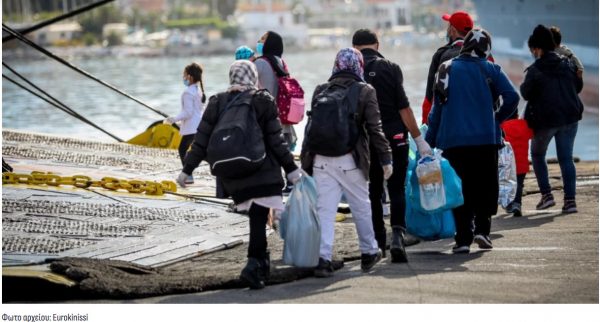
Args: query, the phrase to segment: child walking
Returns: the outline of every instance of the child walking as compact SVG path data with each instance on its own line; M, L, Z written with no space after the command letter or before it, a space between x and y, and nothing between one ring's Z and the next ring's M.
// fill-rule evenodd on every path
M524 180L529 169L528 150L529 152L529 141L533 136L533 131L528 126L526 121L521 118L517 118L518 114L516 112L512 118L502 123L501 127L505 134L505 140L510 142L514 152L517 171L517 189L515 199L506 207L506 211L513 214L516 218L522 216L522 212L521 209Z
M204 109L203 105L206 100L202 77L203 69L199 64L194 62L184 68L183 75L183 82L185 89L181 96L181 109L180 113L173 117L169 117L164 120L164 124L172 124L180 121L180 134L182 137L178 150L182 165L184 165L184 160L186 153L191 145L201 120ZM193 177L190 173L185 182L187 184L194 184Z

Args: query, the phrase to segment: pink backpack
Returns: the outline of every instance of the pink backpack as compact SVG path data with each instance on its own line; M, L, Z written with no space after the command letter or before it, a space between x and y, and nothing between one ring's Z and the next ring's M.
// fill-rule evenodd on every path
M304 91L296 79L290 76L286 76L282 77L278 77L278 94L276 98L276 103L278 107L279 115L282 124L298 124L303 118L305 111ZM282 59L284 69L287 73L287 66ZM270 63L266 58L266 60Z

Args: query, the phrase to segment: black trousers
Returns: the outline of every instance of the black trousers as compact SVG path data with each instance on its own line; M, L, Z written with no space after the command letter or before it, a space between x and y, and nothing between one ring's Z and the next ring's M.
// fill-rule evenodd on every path
M405 199L405 181L408 163L408 156L409 146L405 145L397 146L392 143L393 169L393 174L387 181L388 190L390 202L390 222L391 226L397 226L406 227L405 220L405 210L406 206ZM384 195L384 187L383 170L380 164L379 158L373 147L371 147L371 164L369 174L369 196L371 204L373 226L376 239L380 248L384 249L386 242L386 232L383 214L382 196Z
M195 134L188 134L190 135L186 135L182 136L180 144L178 148L179 155L183 166L184 164L185 166L184 161L185 157L188 150L193 142Z
M462 190L465 204L453 210L457 232L455 236L456 244L460 246L468 245L472 243L474 235L478 234L489 235L491 228L491 217L496 214L499 189L498 174L498 147L494 145L486 145L482 146L472 146L449 148L444 151L443 156L447 159L462 181Z
M515 202L521 204L522 200L523 190L524 184L524 180L526 176L526 172L525 174L518 174L517 177L517 186L515 198L513 202Z
M266 226L270 209L253 203L248 212L250 224L250 231L248 251L248 257L252 257L257 259L261 259L265 258L267 249Z

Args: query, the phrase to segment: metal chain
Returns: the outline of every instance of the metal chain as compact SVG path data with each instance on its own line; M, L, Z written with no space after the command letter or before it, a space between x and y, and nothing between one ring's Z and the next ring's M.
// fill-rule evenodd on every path
M71 185L78 188L101 187L105 189L115 191L120 189L124 189L131 193L144 193L148 195L160 196L167 192L177 192L177 185L172 181L165 180L160 182L136 180L127 180L110 177L105 177L98 181L94 181L90 177L83 175L66 176L62 177L49 172L47 173L34 171L29 174L22 174L11 172L4 172L2 175L2 184L11 184L46 185L50 186Z

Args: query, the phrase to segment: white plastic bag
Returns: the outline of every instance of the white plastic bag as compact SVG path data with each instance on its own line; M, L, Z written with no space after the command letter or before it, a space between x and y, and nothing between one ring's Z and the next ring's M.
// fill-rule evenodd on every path
M299 267L314 267L318 264L321 234L320 225L317 213L317 194L315 181L312 177L304 175L294 186L288 198L284 211L281 216L280 225L280 235L284 240L283 261L285 264L292 265Z
M441 164L441 150L436 150L433 156L425 156L418 160L416 171L419 185L420 201L421 205L424 210L434 210L444 206L446 203L446 196L444 188Z
M515 199L517 187L517 183L516 164L513 149L509 142L505 141L503 148L499 150L498 169L499 185L498 204L504 208Z

